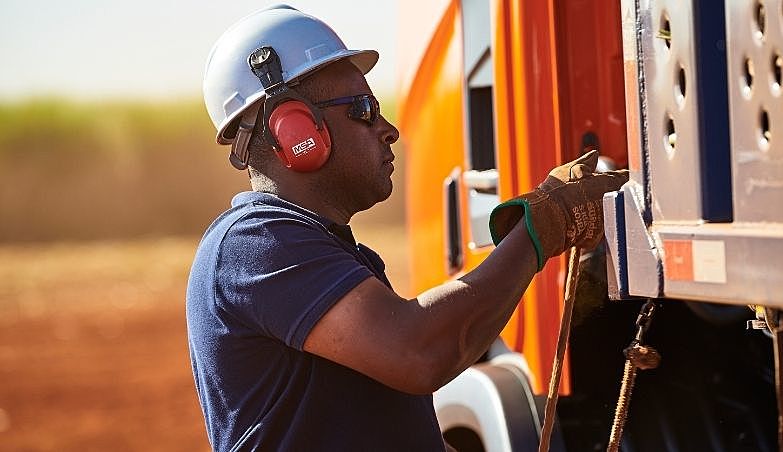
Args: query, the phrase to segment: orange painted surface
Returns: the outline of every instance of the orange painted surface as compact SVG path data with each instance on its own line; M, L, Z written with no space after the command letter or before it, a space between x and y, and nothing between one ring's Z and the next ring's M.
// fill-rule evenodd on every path
M563 157L567 162L580 154L584 135L591 132L597 136L601 154L610 157L622 168L627 165L626 138L626 116L623 63L622 33L619 1L571 0L555 2L555 26L557 30L557 45L558 85Z
M457 168L464 169L464 138L463 129L464 103L462 81L462 49L461 24L456 3L452 2L445 12L421 61L416 78L412 81L401 116L400 126L406 161L406 203L412 259L411 278L412 288L418 292L442 283L449 278L446 267L445 247L444 180Z

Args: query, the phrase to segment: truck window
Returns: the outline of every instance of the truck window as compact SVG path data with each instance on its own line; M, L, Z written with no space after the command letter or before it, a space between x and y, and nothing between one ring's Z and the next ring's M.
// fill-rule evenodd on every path
M469 87L468 96L469 107L468 112L469 116L469 131L470 135L469 145L470 149L469 153L471 168L477 171L495 169L495 158L494 127L493 115L492 86L483 86L481 87Z
M466 150L470 169L481 171L495 168L495 152L492 87L493 83L490 25L489 2L478 0L462 0L463 15L464 63L465 84L467 91L467 114L466 123L468 127L466 141L468 149Z

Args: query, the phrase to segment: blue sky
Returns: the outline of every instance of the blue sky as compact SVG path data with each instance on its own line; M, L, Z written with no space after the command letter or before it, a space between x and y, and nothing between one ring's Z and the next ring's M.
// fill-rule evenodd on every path
M36 96L55 95L73 98L99 99L130 98L168 99L200 96L204 62L213 43L233 22L253 11L282 1L258 0L207 1L139 0L122 2L99 0L1 0L0 5L0 102ZM376 92L393 92L395 85L396 44L398 11L395 1L290 0L283 2L322 19L331 25L350 48L374 48L382 54L379 63L367 77Z

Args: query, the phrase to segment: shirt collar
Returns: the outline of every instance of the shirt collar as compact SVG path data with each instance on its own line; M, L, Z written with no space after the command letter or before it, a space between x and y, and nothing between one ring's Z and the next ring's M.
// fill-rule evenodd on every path
M353 236L350 226L338 224L327 218L319 215L292 202L286 200L274 194L266 192L248 191L237 193L233 198L231 204L233 208L252 203L258 203L290 209L305 215L315 220L328 230L338 237L356 246L356 242Z

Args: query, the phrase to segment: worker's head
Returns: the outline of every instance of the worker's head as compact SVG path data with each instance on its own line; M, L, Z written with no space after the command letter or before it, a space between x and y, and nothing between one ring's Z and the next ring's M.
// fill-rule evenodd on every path
M296 86L305 78L334 62L347 59L364 74L372 68L378 59L377 52L370 50L349 50L330 27L318 19L285 5L279 5L256 12L242 19L227 30L214 46L207 62L204 80L204 95L208 112L217 129L217 143L232 145L232 163L241 168L247 164L246 147L256 119L266 121L262 130L268 143L277 147L281 157L289 166L302 171L309 171L321 165L329 147L329 133L323 129L319 110L288 88Z
M367 182L385 185L374 190L374 200L368 198L358 210L364 209L388 196L391 190L389 175L379 175L381 171L392 171L390 144L398 139L398 131L381 116L379 106L363 76L377 63L378 55L375 50L349 50L333 30L324 22L288 6L276 6L259 11L242 19L226 31L213 48L207 63L204 81L205 104L217 131L217 143L231 145L230 161L240 170L250 165L251 174L260 177L284 171L298 173L319 173L320 178L330 174L330 185L346 182L353 185L352 196L361 198Z

